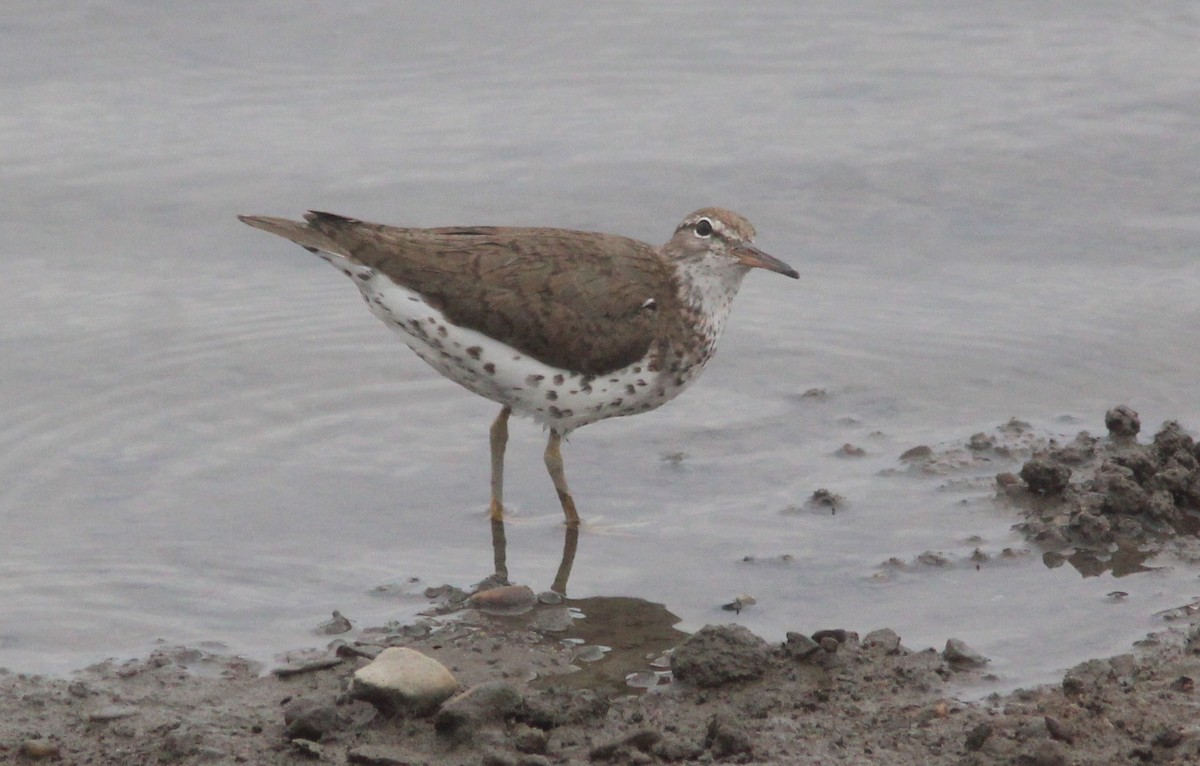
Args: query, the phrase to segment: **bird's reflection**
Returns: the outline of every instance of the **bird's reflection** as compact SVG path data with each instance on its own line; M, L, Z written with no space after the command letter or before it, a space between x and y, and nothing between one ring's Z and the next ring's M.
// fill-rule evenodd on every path
M577 549L579 532L579 525L565 525L564 530L564 537L562 557L550 590L566 597L567 583L570 575ZM508 582L508 572L506 558L506 534L503 519L492 518L491 523L495 578L502 582Z

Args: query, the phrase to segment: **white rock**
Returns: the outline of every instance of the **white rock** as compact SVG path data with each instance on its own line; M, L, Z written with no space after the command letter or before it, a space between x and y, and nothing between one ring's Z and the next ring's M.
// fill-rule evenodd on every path
M449 670L435 659L409 648L390 647L382 651L374 661L355 672L350 690L350 696L367 701L389 714L396 713L425 714L431 712L458 690L458 683Z

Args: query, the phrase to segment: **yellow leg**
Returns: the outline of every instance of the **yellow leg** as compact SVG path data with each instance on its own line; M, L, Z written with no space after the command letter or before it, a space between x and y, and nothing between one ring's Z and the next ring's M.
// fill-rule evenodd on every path
M578 545L579 525L568 525L564 530L564 545L560 564L552 585L551 590L566 597L566 589Z
M495 575L504 582L508 582L508 572L506 562L506 537L503 519L493 518L491 522Z
M494 523L503 520L503 473L504 455L508 438L508 420L511 413L511 407L504 406L490 428L491 472L491 494L490 517Z
M545 464L556 489L561 503L568 527L578 526L580 520L571 494L567 485L563 469L563 462L561 454L561 436L556 430L551 430L547 446L544 454Z

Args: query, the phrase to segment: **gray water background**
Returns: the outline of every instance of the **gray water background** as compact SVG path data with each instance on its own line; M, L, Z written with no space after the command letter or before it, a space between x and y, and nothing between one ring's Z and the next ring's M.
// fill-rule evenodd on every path
M867 3L489 4L51 2L9 0L0 15L0 667L60 673L104 656L132 656L160 640L208 643L269 661L283 650L322 642L308 631L336 607L363 626L416 614L426 584L469 584L489 573L487 427L497 408L434 374L364 310L352 285L316 258L237 223L236 212L295 216L311 207L402 225L557 225L664 241L686 212L713 203L741 211L759 228L758 245L800 270L799 283L761 272L748 277L717 357L694 388L659 412L587 426L563 450L581 512L601 529L581 536L571 596L634 596L666 604L688 629L735 619L774 641L790 630L893 627L915 648L958 636L989 656L1006 684L1039 681L1085 657L1119 651L1161 623L1153 614L1200 596L1196 567L1163 557L1152 572L1118 579L1044 567L1038 552L974 569L972 550L1030 549L1010 528L1016 515L991 503L991 469L931 478L905 473L896 456L915 444L947 445L1018 415L1043 433L1102 432L1105 408L1127 402L1152 430L1167 417L1200 426L1200 18L1193 3ZM508 459L509 567L514 580L547 587L559 559L562 517L540 460L544 434L527 420L513 423ZM822 486L848 499L836 515L796 510ZM945 554L949 567L881 567L928 551ZM718 608L739 592L759 602L737 616ZM845 442L867 450L859 460L835 456Z

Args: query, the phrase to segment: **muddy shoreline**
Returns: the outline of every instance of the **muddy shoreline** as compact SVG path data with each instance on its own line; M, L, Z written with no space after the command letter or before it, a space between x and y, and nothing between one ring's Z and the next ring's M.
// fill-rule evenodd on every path
M1190 763L1200 759L1194 678L1200 678L1200 632L1192 603L1163 616L1163 629L1116 657L1089 660L1067 671L1060 682L980 698L988 678L988 662L948 631L944 647L910 647L890 628L857 631L837 626L798 626L783 643L769 644L738 625L710 626L690 636L674 629L675 619L664 607L633 598L566 599L493 579L472 595L448 586L428 590L428 615L414 624L356 628L338 614L319 628L329 642L325 649L296 652L270 673L257 663L200 648L164 646L140 660L102 662L61 679L0 671L0 761L81 763L424 764L684 763L991 764ZM950 446L915 448L901 458L911 469L936 472L940 466L999 455L1023 459L1021 472L997 475L997 496L1013 508L1014 521L1047 562L1101 568L1134 567L1156 551L1194 552L1200 501L1200 449L1178 424L1165 424L1150 441L1139 441L1137 415L1125 407L1109 411L1107 437L1039 438L1018 420ZM368 675L396 656L430 662L449 686L432 698L368 688Z

